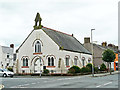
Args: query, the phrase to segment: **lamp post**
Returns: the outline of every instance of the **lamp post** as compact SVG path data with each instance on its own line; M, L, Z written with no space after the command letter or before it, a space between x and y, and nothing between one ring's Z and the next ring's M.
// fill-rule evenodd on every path
M96 29L91 29L91 46L92 58L92 75L94 78L94 69L93 64L94 66L93 61L93 44L92 35L92 31Z

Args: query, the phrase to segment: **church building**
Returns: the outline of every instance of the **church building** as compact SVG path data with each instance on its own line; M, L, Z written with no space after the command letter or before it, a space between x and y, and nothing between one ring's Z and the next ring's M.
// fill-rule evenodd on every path
M44 69L48 69L50 72L51 73L67 73L68 69L74 65L81 67L85 66L89 63L92 63L92 59L91 61L92 56L90 52L72 35L67 34L53 29L48 28L40 24L42 20L39 13L38 12L35 19L35 23L34 28L32 31L24 41L19 47L16 51L17 58L16 71L14 72L22 74L24 73L28 74L32 73L31 74L43 72Z

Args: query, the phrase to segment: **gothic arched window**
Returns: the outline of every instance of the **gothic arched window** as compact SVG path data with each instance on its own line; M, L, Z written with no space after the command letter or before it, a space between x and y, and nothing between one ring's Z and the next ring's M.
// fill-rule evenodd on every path
M76 55L74 59L74 64L77 65L77 63L78 57Z
M35 53L40 53L41 51L41 45L39 41L37 41L35 45Z
M28 58L23 58L23 66L28 66Z
M85 57L82 57L82 64L84 68L85 65Z
M66 55L65 60L66 60L65 63L66 61L66 66L69 66L69 62L70 56Z
M54 66L54 58L53 57L49 58L51 57L48 57L48 66Z

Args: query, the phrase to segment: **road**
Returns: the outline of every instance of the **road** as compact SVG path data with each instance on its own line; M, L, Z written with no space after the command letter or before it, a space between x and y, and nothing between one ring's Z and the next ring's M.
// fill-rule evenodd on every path
M2 83L4 86L4 88L118 88L118 74L113 74L115 75L110 75L99 77L91 77L91 75L77 76L56 76L58 77L48 76L50 77L46 76L47 77L43 76L42 78L36 77L26 77L28 78L21 77L17 78L19 77L9 78L10 77L6 78L2 78Z

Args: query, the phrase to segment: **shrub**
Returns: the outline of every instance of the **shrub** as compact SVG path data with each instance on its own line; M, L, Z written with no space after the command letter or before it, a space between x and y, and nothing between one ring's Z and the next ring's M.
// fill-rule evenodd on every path
M94 71L98 73L99 70L98 67L94 67Z
M68 72L69 73L75 74L75 69L74 68L70 68Z
M106 67L104 63L102 65L101 63L100 70L101 71L105 71L106 69Z
M49 72L49 70L48 69L44 69L43 73L46 74L50 73Z
M85 66L87 67L91 70L89 71L92 72L92 64L89 63Z
M91 72L91 69L88 67L82 67L81 69L81 73L84 73Z
M10 67L6 69L10 70L9 71L13 72L13 68Z
M69 69L68 73L80 73L81 69L77 66L73 66Z

